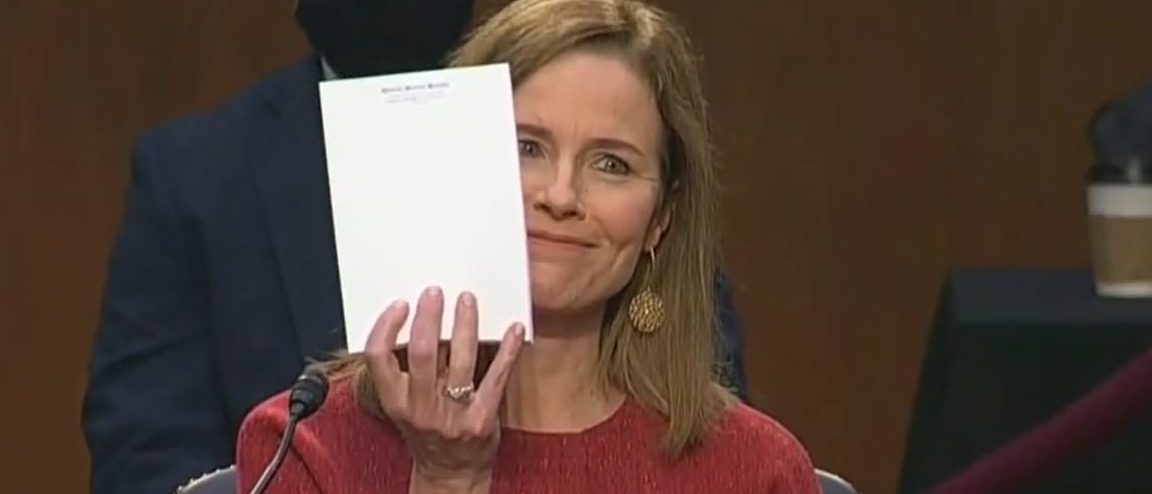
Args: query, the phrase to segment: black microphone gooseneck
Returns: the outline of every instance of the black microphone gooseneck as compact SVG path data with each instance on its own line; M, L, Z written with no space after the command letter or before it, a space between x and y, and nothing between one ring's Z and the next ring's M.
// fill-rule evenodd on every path
M307 368L297 379L291 389L289 396L289 418L277 450L272 460L265 469L259 480L252 490L250 494L262 494L265 490L284 460L285 456L294 434L297 423L313 414L325 401L329 385L327 378L322 371L312 368Z

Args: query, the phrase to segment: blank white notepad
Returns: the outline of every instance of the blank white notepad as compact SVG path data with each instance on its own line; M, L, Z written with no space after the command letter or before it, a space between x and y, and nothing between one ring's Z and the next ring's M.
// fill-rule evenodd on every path
M348 350L361 352L377 316L395 299L406 299L410 305L409 321L400 333L399 344L406 344L419 295L427 285L441 286L446 297L441 339L450 339L456 297L465 289L477 294L480 341L499 341L512 322L523 322L531 340L532 328L526 241L510 75L504 64L328 81L320 84L321 108Z

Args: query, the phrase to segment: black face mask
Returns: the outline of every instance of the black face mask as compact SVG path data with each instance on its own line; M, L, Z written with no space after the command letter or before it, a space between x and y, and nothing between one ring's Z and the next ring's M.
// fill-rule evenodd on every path
M460 39L471 18L473 8L472 0L298 0L295 15L315 50L321 54L336 73L342 77L354 77L439 68Z

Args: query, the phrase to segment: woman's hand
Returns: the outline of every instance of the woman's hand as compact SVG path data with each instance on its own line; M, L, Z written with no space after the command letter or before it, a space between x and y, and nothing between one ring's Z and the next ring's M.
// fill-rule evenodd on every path
M473 381L477 361L477 310L475 296L464 292L457 300L450 346L446 356L440 347L441 322L444 306L443 292L433 286L422 293L413 318L407 351L408 372L403 372L395 352L398 333L409 314L408 305L401 301L394 303L381 314L368 338L365 351L382 410L399 428L413 457L411 492L486 492L500 433L498 414L509 373L523 343L524 327L517 323L507 330L496 355L481 383L475 388Z

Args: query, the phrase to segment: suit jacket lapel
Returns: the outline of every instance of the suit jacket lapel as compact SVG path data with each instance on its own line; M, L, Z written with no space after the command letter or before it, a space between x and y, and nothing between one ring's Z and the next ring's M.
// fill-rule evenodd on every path
M277 84L265 91L268 116L258 128L249 157L254 170L258 189L266 211L270 231L302 352L305 356L318 357L345 345L338 273L317 85L320 80L319 61L314 57L276 78Z

